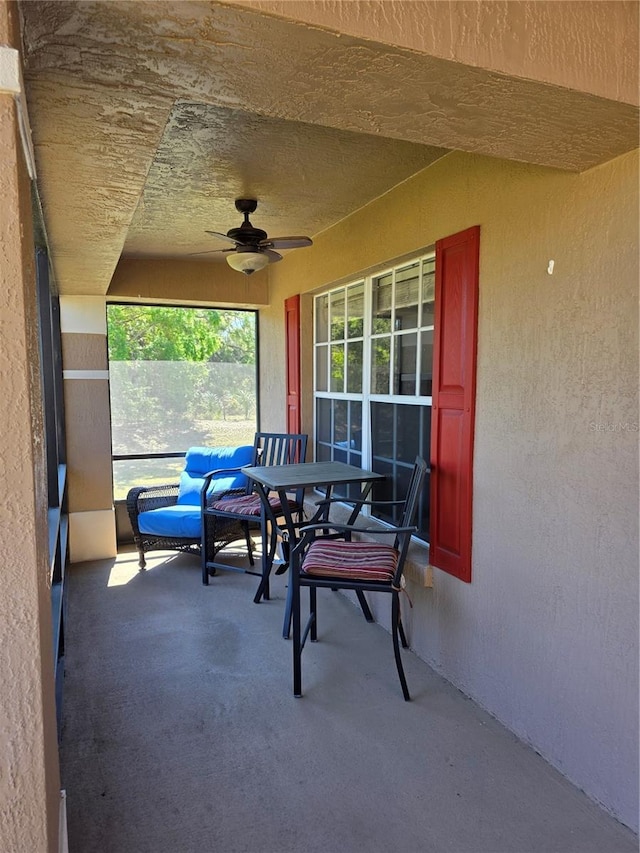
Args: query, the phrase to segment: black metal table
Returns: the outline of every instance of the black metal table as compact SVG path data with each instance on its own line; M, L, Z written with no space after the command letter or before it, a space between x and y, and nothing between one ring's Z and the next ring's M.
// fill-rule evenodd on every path
M290 550L296 544L299 525L294 522L286 493L302 488L326 487L326 498L330 499L333 487L357 483L361 483L360 496L355 500L366 500L374 482L385 479L383 475L340 462L314 462L272 466L251 466L242 468L243 473L255 484L263 502L264 510L274 531L284 535ZM267 590L274 557L268 553L263 553L262 562L262 578L254 600L258 601ZM274 491L278 494L282 508L282 516L285 520L284 526L278 523L268 499L269 493ZM328 520L329 506L325 504L319 508L313 518L304 523L310 524ZM352 524L360 511L360 507L356 505L346 523ZM283 636L288 637L289 613L289 603L288 601Z

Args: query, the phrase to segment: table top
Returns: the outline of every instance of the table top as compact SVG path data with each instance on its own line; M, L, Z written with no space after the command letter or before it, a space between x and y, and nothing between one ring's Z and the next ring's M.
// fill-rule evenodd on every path
M242 472L251 479L274 491L283 490L294 490L298 488L374 481L384 479L384 475L362 469L358 467L339 462L313 462L271 466L250 466L242 468Z

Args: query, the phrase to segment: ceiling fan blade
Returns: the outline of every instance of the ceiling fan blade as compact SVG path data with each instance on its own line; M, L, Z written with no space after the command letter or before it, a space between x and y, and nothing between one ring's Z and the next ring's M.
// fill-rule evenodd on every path
M276 252L270 249L265 247L266 248L261 248L262 253L265 254L269 258L269 262L272 263L282 260L283 256Z
M205 233L225 241L233 244L234 246L237 245L237 241L235 239L228 237L226 233L212 231L208 230L205 230Z
M303 236L291 236L287 237L268 238L260 242L260 245L267 248L282 249L289 249L306 247L311 246L313 242L309 237Z
M234 248L228 248L202 251L198 252L188 253L190 256L199 255L222 253L230 252L235 250L235 246Z

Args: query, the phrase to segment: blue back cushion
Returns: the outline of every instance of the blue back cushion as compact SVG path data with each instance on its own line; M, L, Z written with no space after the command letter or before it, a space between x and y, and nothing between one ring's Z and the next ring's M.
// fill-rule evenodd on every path
M204 483L204 475L213 470L222 469L237 468L252 464L254 460L254 449L252 445L208 448L206 447L192 447L187 452L185 460L185 467L180 477L179 490L177 502L180 505L199 505L201 489ZM212 480L211 492L222 491L233 488L244 488L247 484L247 478L239 472L232 472L227 475L222 473Z

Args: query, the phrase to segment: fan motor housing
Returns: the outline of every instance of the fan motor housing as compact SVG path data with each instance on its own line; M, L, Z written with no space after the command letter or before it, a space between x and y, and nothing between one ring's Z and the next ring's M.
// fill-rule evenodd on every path
M249 199L241 198L235 200L235 206L238 211L244 215L245 219L241 226L231 229L227 233L228 237L243 244L256 245L267 238L267 234L264 230L253 227L249 220L249 214L255 212L258 203L256 199Z
M249 223L244 223L239 227L231 229L227 232L227 236L232 239L244 244L257 244L261 241L266 239L267 235L266 231L254 227Z

